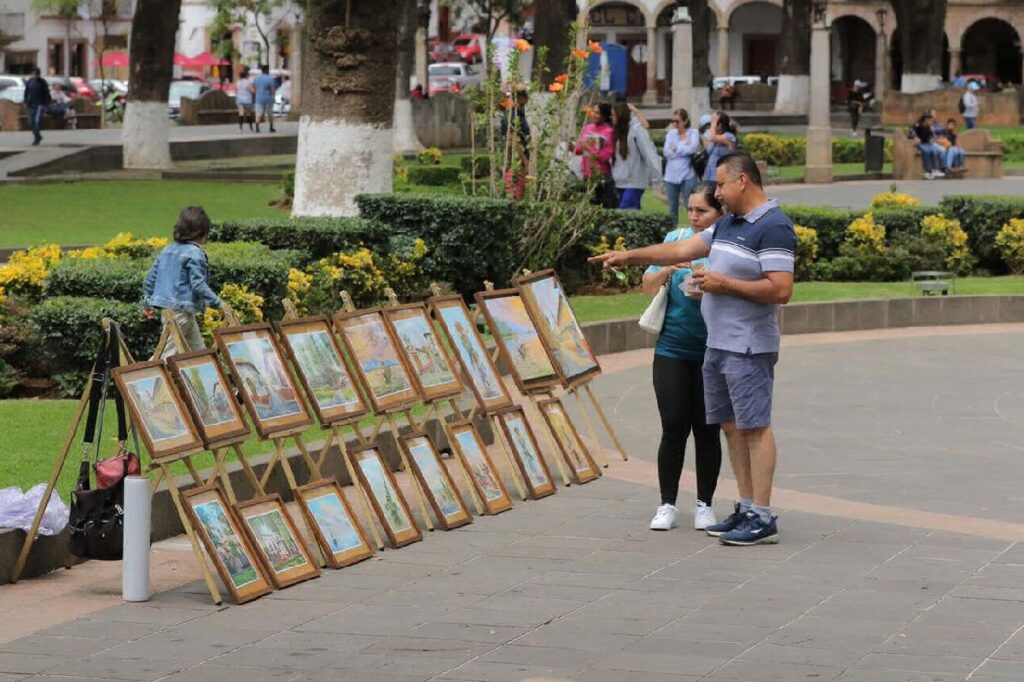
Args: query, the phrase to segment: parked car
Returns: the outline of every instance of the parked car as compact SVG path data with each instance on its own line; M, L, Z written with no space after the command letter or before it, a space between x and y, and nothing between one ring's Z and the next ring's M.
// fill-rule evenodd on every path
M18 75L0 75L0 92L10 87L23 87L26 81L25 77Z
M443 63L428 65L429 95L441 92L461 93L469 84L470 78L477 74L470 65L459 62L447 62Z
M59 84L64 92L71 98L82 97L86 97L94 100L98 98L98 92L88 84L84 78L78 77L68 77L61 75L42 76L52 88L55 84Z
M171 83L169 91L168 105L170 118L175 119L179 118L182 98L198 99L204 93L211 89L208 85L202 82L194 80L176 80Z
M12 85L0 90L0 100L7 100L19 104L24 104L25 87L21 85Z
M431 62L435 63L457 61L462 59L457 49L453 46L451 42L447 42L437 39L432 39L429 44L429 57Z
M455 38L452 44L462 61L469 63L476 63L482 61L482 42L477 34L461 34Z

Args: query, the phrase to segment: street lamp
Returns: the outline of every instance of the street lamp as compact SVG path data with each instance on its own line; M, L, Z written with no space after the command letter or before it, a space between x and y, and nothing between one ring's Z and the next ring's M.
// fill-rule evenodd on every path
M876 16L880 30L883 35L885 34L885 29L886 19L888 14L888 10L884 7L880 7L876 12Z
M824 22L826 17L828 4L828 0L812 0L813 17L814 23L819 23Z

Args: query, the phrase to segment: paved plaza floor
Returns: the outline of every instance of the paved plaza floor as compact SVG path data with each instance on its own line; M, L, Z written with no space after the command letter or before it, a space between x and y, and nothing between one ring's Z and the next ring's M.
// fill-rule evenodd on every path
M734 549L687 528L694 482L688 461L681 498L684 527L662 534L645 529L658 501L654 453L659 433L650 380L650 350L603 357L606 373L594 385L632 456L628 463L612 459L605 478L537 502L518 502L514 510L450 532L435 531L418 543L239 606L213 607L200 581L159 593L149 603L119 605L0 644L0 680L339 680L359 682L574 680L620 682L841 680L845 682L989 681L1024 679L1024 438L1024 389L1020 380L1023 324L786 337L778 372L776 419L781 454L775 499L782 537L779 545ZM723 515L735 490L726 464L715 507ZM51 579L72 579L77 568Z

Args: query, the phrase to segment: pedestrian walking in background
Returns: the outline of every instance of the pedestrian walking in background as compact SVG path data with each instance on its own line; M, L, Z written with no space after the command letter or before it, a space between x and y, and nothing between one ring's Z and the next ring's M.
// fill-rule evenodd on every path
M704 181L714 182L716 178L716 171L719 160L727 154L735 150L737 143L737 137L736 130L728 114L718 110L712 116L707 135L708 146L708 158L703 177Z
M240 74L240 78L236 86L236 103L238 111L238 120L239 130L243 131L243 124L247 123L250 131L252 131L255 122L254 115L254 95L255 91L248 67L242 67Z
M623 103L616 103L612 110L612 121L614 129L614 161L612 167L612 173L616 188L620 195L619 208L639 210L643 193L647 187L661 182L662 178L661 160L646 128L640 118L631 116L630 107Z
M584 126L574 149L575 154L582 157L582 177L586 180L592 180L596 183L594 201L605 208L618 208L614 182L611 176L611 161L614 154L614 129L611 122L612 116L612 106L606 102L601 102L587 110L588 121Z
M690 287L692 269L706 267L707 259L698 259L689 264L678 264L665 267L649 266L643 277L643 293L653 297L666 286L667 302L663 327L656 344L653 365L653 382L662 428L662 432L658 453L658 472L661 502L650 525L651 530L668 530L676 526L679 513L677 499L687 440L692 431L694 437L697 490L693 527L699 531L716 524L712 505L721 466L720 426L706 422L702 369L707 339L707 330L700 309L700 292ZM715 195L715 183L702 182L692 187L692 193L686 198L689 226L674 230L666 236L664 243L681 242L711 227L724 213Z
M679 219L680 199L684 204L683 209L687 208L689 198L699 179L692 166L692 158L701 148L700 134L692 127L689 112L681 108L673 112L672 123L667 132L663 148L663 153L666 160L664 175L664 184L673 225L678 225Z
M41 133L44 113L52 101L49 85L41 76L41 70L37 67L32 70L32 76L27 81L25 87L24 102L27 109L30 125L33 135L33 146L38 146L43 139Z
M976 94L980 87L976 81L969 81L959 103L959 108L961 113L964 117L966 128L970 130L975 128L976 123L980 108L980 101Z
M270 74L268 65L262 63L260 67L261 73L255 79L253 83L255 97L256 119L256 132L260 132L260 123L267 121L270 133L276 132L273 122L273 112L277 83L274 77Z

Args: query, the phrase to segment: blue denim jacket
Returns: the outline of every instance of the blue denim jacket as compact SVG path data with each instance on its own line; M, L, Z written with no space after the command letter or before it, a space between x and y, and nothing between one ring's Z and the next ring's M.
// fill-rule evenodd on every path
M147 306L198 313L202 312L208 307L220 307L221 303L220 299L209 286L209 272L206 254L200 246L192 242L184 243L173 242L162 250L151 267L144 281L144 299Z

